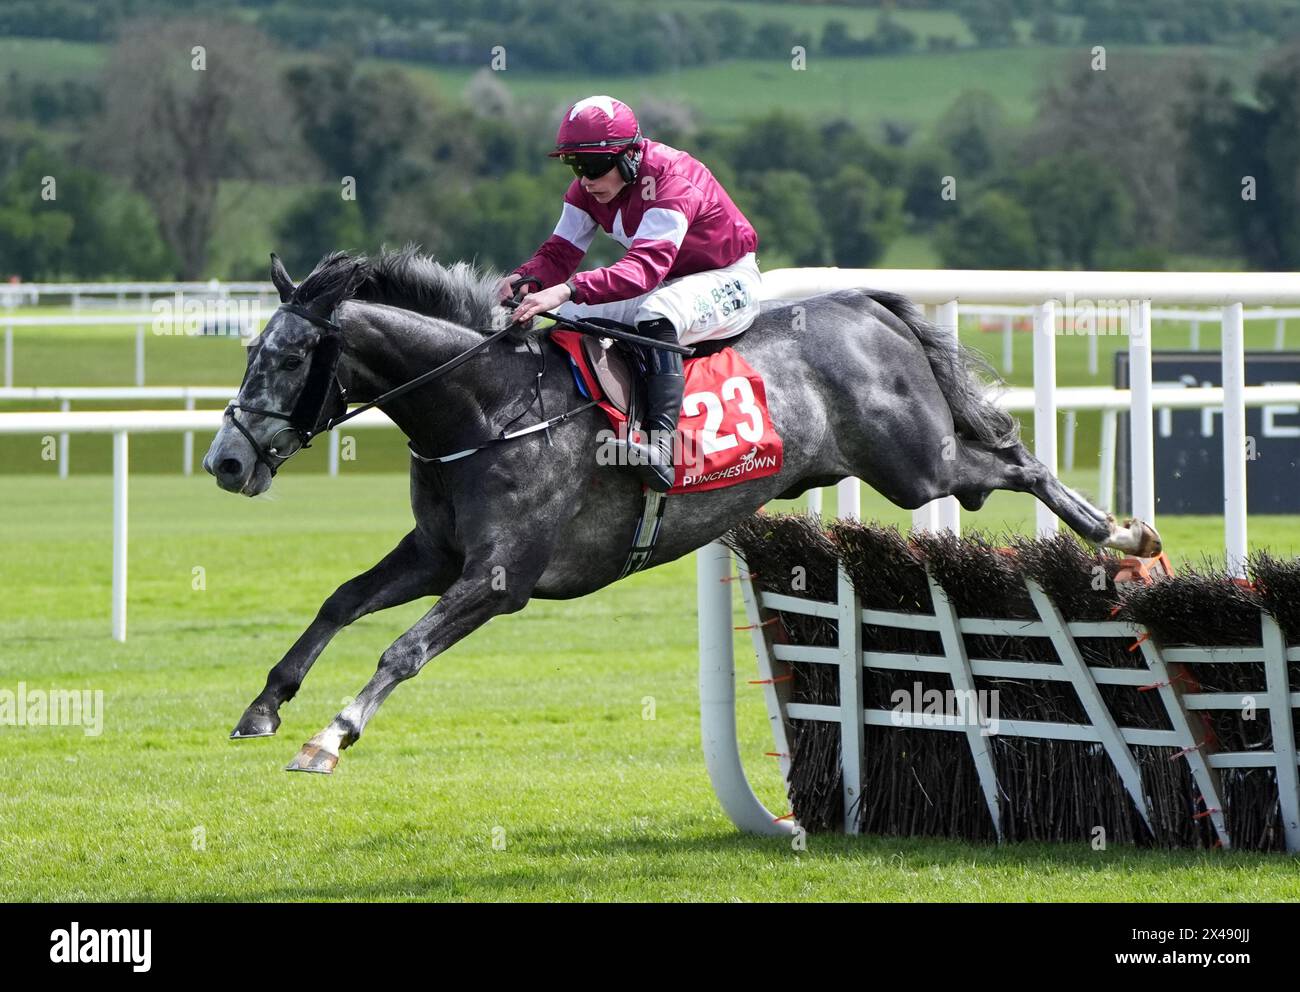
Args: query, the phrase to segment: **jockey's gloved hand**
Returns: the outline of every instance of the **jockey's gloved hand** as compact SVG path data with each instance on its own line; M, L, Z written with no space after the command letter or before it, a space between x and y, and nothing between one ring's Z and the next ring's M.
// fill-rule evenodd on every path
M525 276L516 272L508 274L499 280L496 287L499 300L503 302L512 298L516 303L521 302L523 298L542 288L542 281L535 276Z

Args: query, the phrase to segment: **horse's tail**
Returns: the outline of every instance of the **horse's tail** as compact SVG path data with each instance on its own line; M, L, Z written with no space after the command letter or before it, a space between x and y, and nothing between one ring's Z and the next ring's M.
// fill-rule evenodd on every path
M962 435L997 448L1007 447L1019 442L1019 429L1017 421L988 398L986 384L980 376L987 376L995 386L1006 384L983 355L953 340L951 333L925 320L911 301L902 295L872 290L870 296L904 322L922 346L936 380L948 403L957 429Z

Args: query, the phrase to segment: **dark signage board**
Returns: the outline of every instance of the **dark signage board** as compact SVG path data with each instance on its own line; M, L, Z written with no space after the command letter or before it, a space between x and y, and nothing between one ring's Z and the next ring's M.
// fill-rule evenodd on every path
M1154 410L1154 464L1158 515L1202 514L1222 515L1224 500L1222 410ZM1247 512L1251 514L1300 514L1300 404L1279 404L1246 409L1247 455ZM1152 354L1153 391L1222 385L1221 355L1217 352L1165 351ZM1292 384L1300 382L1300 352L1248 351L1245 358L1245 385ZM1116 506L1125 514L1131 505L1129 413L1121 413L1118 421ZM1128 353L1122 350L1115 355L1115 386L1129 388Z

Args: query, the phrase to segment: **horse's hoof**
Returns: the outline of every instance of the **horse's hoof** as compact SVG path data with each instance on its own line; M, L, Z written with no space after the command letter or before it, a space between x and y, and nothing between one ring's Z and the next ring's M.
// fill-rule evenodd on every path
M308 743L303 747L295 758L286 766L285 770L329 774L333 771L338 761L338 755L319 746Z
M1107 521L1110 528L1109 536L1103 541L1103 546L1110 547L1136 557L1149 558L1158 555L1162 549L1162 542L1158 533L1152 526L1137 518L1128 518L1121 524L1116 524L1114 517L1108 514Z
M1158 533L1152 526L1141 520L1132 518L1125 521L1125 526L1137 536L1137 547L1134 553L1139 557L1145 558L1154 557L1162 551L1162 541Z
M230 734L230 739L235 740L267 737L275 735L280 723L279 716L250 710L245 712L238 724Z

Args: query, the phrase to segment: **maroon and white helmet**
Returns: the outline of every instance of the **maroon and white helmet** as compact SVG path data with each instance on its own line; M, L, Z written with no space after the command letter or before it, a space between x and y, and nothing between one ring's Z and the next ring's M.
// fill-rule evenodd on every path
M550 157L576 153L616 154L640 142L641 138L638 121L630 107L618 100L606 95L594 95L578 101L568 109L557 133L556 149L549 153Z

